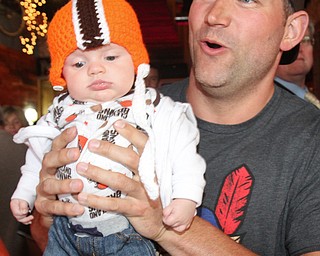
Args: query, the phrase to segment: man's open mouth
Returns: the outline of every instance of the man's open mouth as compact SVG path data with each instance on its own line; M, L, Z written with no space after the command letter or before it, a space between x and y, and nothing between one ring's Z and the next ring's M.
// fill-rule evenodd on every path
M221 45L214 43L206 42L206 43L209 48L216 49L221 48Z

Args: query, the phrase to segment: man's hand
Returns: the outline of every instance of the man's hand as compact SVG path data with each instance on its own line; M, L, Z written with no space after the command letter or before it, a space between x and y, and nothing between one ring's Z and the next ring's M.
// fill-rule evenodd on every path
M89 164L83 163L78 163L77 170L79 174L103 184L106 184L116 190L120 190L127 195L125 198L110 198L102 197L90 194L82 193L78 194L78 200L80 204L108 211L116 212L124 215L128 218L130 222L139 233L144 236L152 239L156 238L163 228L162 217L162 208L160 199L153 201L149 199L145 190L140 180L138 170L139 161L148 137L144 134L123 121L117 121L114 125L118 133L131 142L137 149L137 153L131 148L124 148L107 142L94 140L90 141L88 146L90 151L107 157L112 160L127 166L134 174L133 179L129 178L122 174L105 170Z
M124 148L105 141L91 140L88 146L90 151L106 157L127 166L134 174L133 178L131 179L119 173L108 171L86 163L79 163L76 170L82 175L103 184L107 184L115 190L120 190L128 195L124 198L107 198L89 194L81 193L78 196L79 203L91 207L120 213L128 217L131 223L139 233L146 237L152 238L157 238L160 232L164 230L162 219L162 210L160 199L153 201L149 199L144 188L139 179L138 167L140 156L143 150L148 137L144 134L123 121L119 120L114 125L117 131L134 145L138 152L137 154L132 148ZM77 194L82 191L83 185L82 181L77 179L69 180L57 180L55 177L56 169L61 166L77 161L79 157L80 153L78 148L66 148L66 145L74 139L77 133L75 128L71 128L66 130L53 141L52 150L45 155L40 176L40 182L37 188L37 198L35 204L36 209L42 216L41 220L42 224L48 227L52 224L52 215L59 215L74 216L81 215L84 210L83 206L76 204L68 204L58 201L56 195L68 193Z
M58 167L74 162L80 157L80 153L78 148L66 148L67 144L73 140L77 133L76 128L75 127L64 130L53 142L52 150L45 155L42 164L42 169L40 173L40 182L37 188L37 198L35 202L35 206L37 210L42 216L40 220L42 225L49 227L52 223L52 215L61 215L72 216L81 215L85 211L83 207L77 204L67 204L57 200L57 194L71 193L73 194L78 193L83 189L83 185L81 180L56 180L55 174Z

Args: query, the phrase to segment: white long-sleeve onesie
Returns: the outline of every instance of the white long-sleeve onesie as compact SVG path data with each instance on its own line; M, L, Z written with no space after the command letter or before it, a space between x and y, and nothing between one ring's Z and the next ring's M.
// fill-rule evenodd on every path
M38 176L44 154L50 150L52 140L65 128L76 125L78 130L78 138L67 147L79 146L82 151L79 160L75 163L59 168L56 176L61 179L81 178L85 184L84 191L105 196L124 196L121 191L114 191L103 184L79 176L75 170L75 165L79 162L89 162L102 168L120 172L130 177L132 176L131 172L125 167L106 158L92 153L87 149L87 141L95 138L109 141L122 146L129 146L129 142L119 135L112 126L115 120L123 119L136 126L131 109L132 95L124 96L115 102L111 102L100 105L78 102L74 100L69 96L65 95L55 98L54 103L49 109L49 113L40 119L37 125L22 129L15 137L15 141L19 143L26 143L29 147L26 160L26 165L22 167L22 176L18 186L12 197L26 200L32 208L35 196L35 188L39 181ZM154 89L148 89L146 95L149 106L146 115L154 135L155 171L159 182L161 199L164 207L168 205L173 198L179 198L190 199L200 205L202 198L205 181L204 182L205 163L203 159L197 152L197 145L199 141L199 134L196 124L196 120L189 104L174 102L168 97L162 97L158 103L159 95ZM128 223L123 216L86 207L85 213L81 216L69 219L74 224L80 224L85 228L97 227L100 232L105 236L111 233L117 232L127 227ZM153 171L147 158L150 153L147 147L141 157L140 165L145 167L149 165L150 173ZM71 195L60 195L60 199L67 202L77 202ZM112 228L105 223L112 218ZM113 225L117 221L119 225Z

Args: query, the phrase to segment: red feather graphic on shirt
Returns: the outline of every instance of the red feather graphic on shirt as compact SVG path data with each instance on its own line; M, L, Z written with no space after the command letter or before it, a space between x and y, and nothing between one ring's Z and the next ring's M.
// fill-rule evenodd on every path
M215 210L215 214L218 220L221 227L225 234L230 235L234 234L241 224L244 217L252 190L253 184L253 178L251 174L244 165L231 173L226 177L225 181L221 190L217 205Z

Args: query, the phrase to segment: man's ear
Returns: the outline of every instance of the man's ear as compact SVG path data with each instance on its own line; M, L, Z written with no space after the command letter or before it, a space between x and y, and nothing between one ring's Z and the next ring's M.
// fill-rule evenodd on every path
M284 36L281 43L280 48L283 51L287 51L291 49L299 43L303 38L309 22L309 18L308 14L304 11L298 11L289 16L287 19Z

